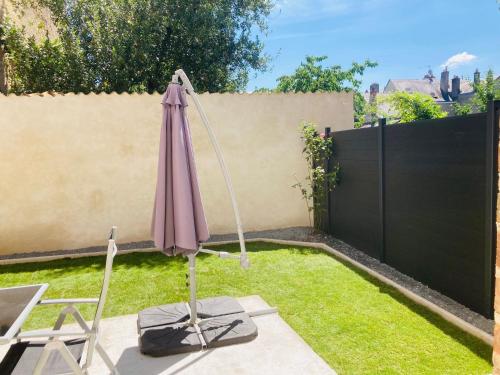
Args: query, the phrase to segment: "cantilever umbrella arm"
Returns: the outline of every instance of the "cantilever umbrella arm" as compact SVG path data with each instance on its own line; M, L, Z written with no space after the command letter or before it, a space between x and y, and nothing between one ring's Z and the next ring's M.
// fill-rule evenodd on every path
M172 78L172 82L178 82L178 78L180 78L184 87L193 100L208 134L218 159L225 181L230 197L236 222L238 236L240 245L241 253L239 257L241 266L244 268L249 268L249 262L247 256L243 232L239 211L230 175L223 156L222 152L215 135L211 127L208 119L202 107L198 97L189 79L183 70L180 69L175 71L175 73ZM200 251L212 254L216 252L201 248ZM232 256L220 256L225 258L229 258Z

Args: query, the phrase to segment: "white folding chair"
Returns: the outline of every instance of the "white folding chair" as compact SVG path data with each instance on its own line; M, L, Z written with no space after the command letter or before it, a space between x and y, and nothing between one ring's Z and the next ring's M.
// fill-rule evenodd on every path
M115 241L116 237L116 227L113 227L109 236L105 269L100 298L54 299L40 301L39 305L52 305L61 304L66 306L61 312L52 330L38 331L29 331L21 333L17 336L18 342L12 345L0 365L0 374L25 375L49 375L70 374L85 375L92 362L94 350L98 353L113 375L119 375L118 371L104 349L99 342L99 324L101 319L111 277L113 260L117 250ZM91 328L85 321L76 305L89 303L97 305ZM62 325L69 314L73 316L81 329L69 331L61 330ZM85 350L85 360L82 359Z

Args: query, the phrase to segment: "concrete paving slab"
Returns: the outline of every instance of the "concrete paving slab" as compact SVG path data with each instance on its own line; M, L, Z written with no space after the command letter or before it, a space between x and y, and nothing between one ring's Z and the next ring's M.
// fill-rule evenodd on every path
M105 319L101 321L101 337L100 341L112 359L116 363L121 375L134 375L138 374L149 375L183 374L190 375L223 375L227 374L248 375L305 375L335 375L334 371L326 364L278 314L265 315L252 318L258 328L258 337L254 340L247 343L213 349L201 352L174 355L167 357L154 358L141 354L138 347L137 322L137 314ZM249 296L237 299L247 312L271 307L260 296ZM93 364L88 375L100 375L109 373L99 356L95 355ZM7 346L0 347L0 358L6 352Z

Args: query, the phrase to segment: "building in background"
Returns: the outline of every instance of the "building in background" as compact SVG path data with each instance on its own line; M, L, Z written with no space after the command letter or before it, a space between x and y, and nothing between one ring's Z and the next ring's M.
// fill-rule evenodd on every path
M439 102L468 101L469 97L473 94L473 85L468 81L455 76L450 80L449 72L446 68L442 73L438 81L430 69L422 79L389 79L384 89L383 94L389 94L395 92L422 93L433 97L435 101ZM479 80L479 72L476 72L477 76Z
M375 104L377 99L396 92L419 93L431 96L437 104L441 106L443 110L449 113L453 113L453 103L458 103L462 104L470 102L475 95L474 88L474 84L480 82L481 78L480 72L476 69L473 76L473 82L456 76L450 79L450 73L446 68L441 72L439 81L430 69L421 79L389 79L382 92L379 92L379 83L372 83L369 90L365 90L364 97L367 103ZM390 109L387 104L381 103L378 107L382 113L389 113ZM374 124L373 115L366 115L365 124ZM497 86L500 90L500 76L496 78Z

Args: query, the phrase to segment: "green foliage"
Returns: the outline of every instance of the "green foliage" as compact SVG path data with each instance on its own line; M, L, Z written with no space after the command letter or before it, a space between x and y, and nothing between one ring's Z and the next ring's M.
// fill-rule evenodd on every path
M70 92L88 92L91 85L87 76L83 71L84 61L75 43L68 43L62 39L52 40L46 38L41 42L37 42L34 37L25 37L23 31L14 27L8 21L3 24L2 32L5 43L6 59L9 76L10 91L16 93L53 91Z
M452 105L453 113L454 115L459 116L467 115L471 113L473 108L471 104L463 104L456 102L455 101Z
M257 88L252 91L255 93L271 93L275 92L275 90L263 87L259 88Z
M314 124L306 122L300 124L301 138L304 143L304 147L302 151L307 163L308 169L308 173L303 182L297 179L297 182L292 187L299 189L306 204L309 215L310 224L312 228L312 215L314 215L314 223L317 228L321 228L322 224L321 220L326 209L327 195L335 188L338 179L339 165L332 166L331 171L326 170L327 161L332 157L333 151L333 138L324 136L317 133Z
M362 82L359 78L367 68L377 67L377 63L367 60L361 64L354 62L350 69L345 70L339 65L335 65L328 67L323 67L320 63L327 59L327 56L306 56L306 63L302 62L292 75L285 75L278 78L278 84L276 90L279 92L314 92L318 91L331 92L351 91L359 88Z
M389 123L407 123L418 120L442 118L447 116L447 112L443 111L439 105L435 102L431 96L419 93L395 92L380 100L381 103L387 103L390 108L390 113L382 114L381 117L386 117Z
M369 112L370 104L366 102L366 101L363 96L359 91L354 91L353 102L354 100L354 127L357 128L363 126L365 119L365 115Z
M302 62L292 75L285 75L278 78L278 84L275 90L279 92L314 92L318 91L331 92L354 91L354 109L356 118L360 118L364 112L365 101L362 95L358 91L362 83L361 79L366 69L376 67L378 64L369 60L362 63L353 62L350 68L345 70L339 65L334 65L327 67L322 66L322 62L326 60L328 56L306 56L306 63Z
M463 115L475 112L487 112L487 103L491 100L500 100L500 84L495 81L493 72L491 69L486 72L486 78L478 83L473 85L475 94L470 103L465 104L457 103L452 104L455 115Z
M10 69L14 92L28 92L52 90L63 91L129 92L142 91L150 92L163 90L175 70L182 67L191 78L197 90L215 92L240 90L246 86L250 69L261 71L266 69L267 59L263 52L263 45L254 30L266 31L266 20L272 6L271 0L203 0L195 1L173 0L37 0L52 11L58 28L59 39L51 41L47 39L37 44L34 39L27 38L21 30L16 30L11 25L7 31L6 45L9 52Z
M379 116L379 110L378 103L379 105L379 100L377 100L371 103L369 102L365 103L363 110L363 114L359 119L357 123L355 123L355 127L359 127L365 124L366 123L368 123L373 126L377 123ZM388 115L386 114L382 115L381 113L379 117L385 117Z
M486 75L486 78L477 84L474 85L475 94L472 100L472 105L476 112L487 112L487 105L490 100L500 100L500 88L497 82L495 82L493 70L489 69Z

